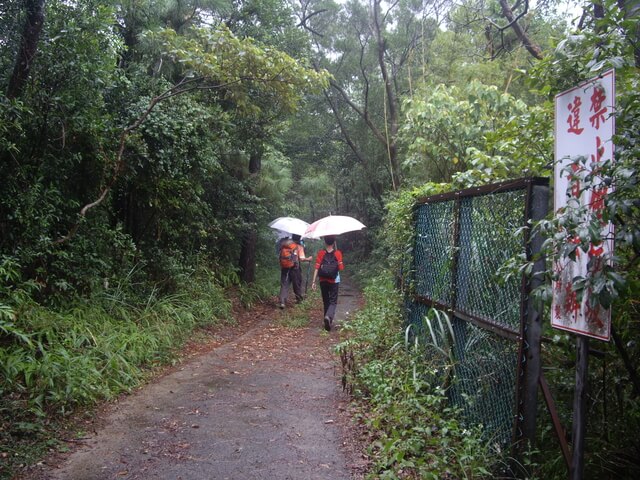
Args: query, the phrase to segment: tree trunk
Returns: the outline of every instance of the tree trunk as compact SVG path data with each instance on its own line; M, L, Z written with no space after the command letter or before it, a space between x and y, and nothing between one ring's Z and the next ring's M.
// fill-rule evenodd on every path
M385 88L385 130L386 135L385 144L386 144L393 190L397 190L400 186L400 172L398 162L397 143L399 104L393 85L392 79L387 69L385 58L387 48L386 41L382 34L381 28L380 11L380 6L381 0L375 0L373 6L373 24L377 47L378 61Z
M618 5L624 15L625 20L631 20L640 16L640 3L629 0L618 0ZM635 66L640 69L640 21L635 26L635 30L628 30L626 34L630 42L634 47L634 52ZM596 6L598 6L602 12L599 18L604 17L604 11L602 5L597 2L594 2L594 12L597 16ZM629 22L630 25L634 25L634 22Z
M25 0L26 18L22 35L22 39L12 74L10 78L6 95L10 99L19 97L22 93L30 72L33 60L37 51L37 47L44 23L44 12L45 0Z
M256 252L257 240L257 232L255 228L252 228L245 233L242 239L241 246L239 265L241 272L241 280L246 283L251 283L255 281ZM249 173L252 178L260 174L261 167L261 162L264 150L262 144L253 149L250 155L249 164ZM250 212L247 217L247 222L252 225L256 222L255 212ZM249 189L252 194L254 193L252 184L250 183Z
M257 233L255 229L251 229L250 231L246 232L242 239L239 266L241 270L241 280L246 283L253 283L255 280L256 251L257 239Z

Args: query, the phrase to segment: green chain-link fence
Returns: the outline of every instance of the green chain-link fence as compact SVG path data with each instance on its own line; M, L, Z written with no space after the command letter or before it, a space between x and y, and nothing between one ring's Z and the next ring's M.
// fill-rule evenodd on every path
M426 316L431 306L448 313L453 333L454 379L448 391L452 403L463 411L466 423L483 425L486 432L496 444L504 449L519 436L518 417L522 415L519 406L519 383L524 373L523 349L526 326L526 282L520 275L513 275L507 280L498 272L508 259L526 256L527 229L523 229L530 216L532 185L547 184L543 179L524 179L425 198L416 206L412 293L409 310L409 319L414 332L426 339L433 339L434 329L427 329Z

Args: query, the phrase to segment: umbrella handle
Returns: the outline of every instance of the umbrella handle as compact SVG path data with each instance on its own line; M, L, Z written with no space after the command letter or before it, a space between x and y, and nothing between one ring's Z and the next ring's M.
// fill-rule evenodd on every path
M307 272L305 287L305 296L308 290L309 277L311 268L311 260L308 265Z

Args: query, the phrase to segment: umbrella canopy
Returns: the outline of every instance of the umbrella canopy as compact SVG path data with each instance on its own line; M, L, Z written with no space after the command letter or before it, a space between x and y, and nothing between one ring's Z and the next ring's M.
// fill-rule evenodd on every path
M305 232L309 224L304 221L294 217L280 217L270 222L268 226L276 230L290 234L294 234L302 236Z
M305 231L304 236L308 238L320 238L326 236L333 236L353 231L357 231L367 227L356 219L348 216L334 215L336 216L331 215L318 220L310 225Z

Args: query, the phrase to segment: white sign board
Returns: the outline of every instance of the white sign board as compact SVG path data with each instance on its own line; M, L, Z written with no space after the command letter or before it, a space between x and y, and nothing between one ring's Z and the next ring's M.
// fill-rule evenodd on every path
M577 200L598 216L598 212L603 210L608 187L596 180L594 187L582 192L578 181L569 186L574 173L576 178L587 169L591 169L594 162L613 159L614 110L615 106L615 72L611 70L598 77L555 96L555 143L554 198L555 211L565 208L569 202ZM605 260L613 250L613 227L610 223L602 222L603 237L608 239L599 244L591 244L588 253L576 248L575 261L567 258L553 264L557 278L553 283L552 326L557 328L608 341L610 337L610 310L599 307L591 308L589 301L591 291L586 288L580 300L573 287L575 277L587 278L603 268ZM566 240L579 243L581 239L574 237ZM579 162L579 158L586 158L587 162Z

